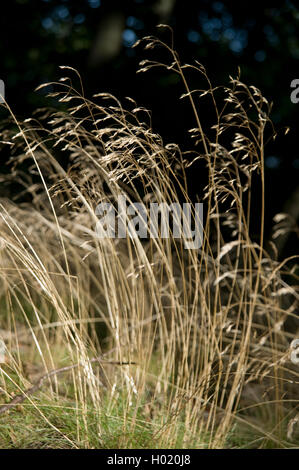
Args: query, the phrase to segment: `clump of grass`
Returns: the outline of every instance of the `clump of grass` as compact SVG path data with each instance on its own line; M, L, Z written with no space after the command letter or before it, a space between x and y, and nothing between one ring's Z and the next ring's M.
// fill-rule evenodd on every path
M5 447L210 447L267 446L292 447L298 444L296 432L286 434L288 424L296 416L298 372L289 357L289 345L296 333L285 329L286 321L295 316L297 295L295 273L290 260L277 261L274 243L266 251L264 236L264 152L267 129L271 129L270 106L257 88L245 85L237 76L228 87L213 89L202 64L183 65L174 49L160 39L149 37L144 39L147 49L162 46L170 56L170 63L142 62L143 71L155 66L167 67L180 76L185 90L182 98L188 100L196 123L191 132L194 142L193 152L182 152L176 144L165 145L162 138L152 130L147 112L130 99L127 108L110 94L100 93L91 100L85 96L79 73L69 67L62 67L79 79L81 90L77 90L70 77L62 78L51 95L64 105L62 110L39 110L32 118L20 123L6 103L14 125L2 131L2 142L11 148L12 177L22 190L15 200L1 200L1 268L1 333L6 346L6 362L0 369L1 402L8 403L19 393L25 400L0 415L0 446ZM97 221L95 209L100 202L115 202L120 194L130 202L193 202L190 198L185 170L199 160L207 165L208 177L202 199L205 203L203 242L200 250L185 250L186 235L181 239L100 239L95 229ZM216 121L208 130L199 116L199 96L210 98ZM252 219L257 216L257 208L252 208L252 194L257 184L261 189L259 238L253 240L251 232ZM188 71L198 73L206 82L205 90L190 90L188 83ZM46 373L47 377L33 393L27 391ZM236 442L235 429L241 429L246 441ZM21 438L24 418L31 435ZM55 373L65 367L64 373Z

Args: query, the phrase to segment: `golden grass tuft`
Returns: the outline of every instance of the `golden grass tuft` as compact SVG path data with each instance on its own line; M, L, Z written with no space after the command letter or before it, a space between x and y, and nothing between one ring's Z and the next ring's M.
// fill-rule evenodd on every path
M1 338L5 345L5 360L0 369L0 398L3 404L14 405L0 412L0 446L33 446L18 435L19 415L25 416L38 446L75 447L209 447L297 447L296 418L298 411L298 366L290 361L290 344L298 332L286 328L286 323L295 319L298 294L295 259L277 261L274 243L265 250L264 229L264 158L265 136L270 128L270 106L259 90L242 83L239 77L231 80L230 87L213 88L202 64L183 65L174 49L158 38L144 38L147 49L162 46L171 55L170 63L142 62L143 70L157 65L167 67L179 75L185 88L183 99L189 100L194 119L192 159L175 144L167 144L151 127L148 112L131 100L126 107L110 94L101 93L90 101L85 95L78 72L64 66L71 75L80 79L80 92L75 88L70 77L62 78L51 95L62 104L62 109L40 110L32 118L20 123L6 103L13 124L2 131L1 141L10 147L12 170L10 178L20 189L15 200L2 199L0 215L0 254ZM184 250L184 239L99 239L95 231L97 203L105 201L114 203L120 194L135 202L191 202L185 171L198 160L204 161L209 172L204 191L204 238L200 250ZM216 121L211 129L206 129L199 115L199 96L210 98ZM189 90L188 71L205 78L206 90ZM251 229L253 217L260 217L260 238L252 240ZM260 185L262 197L258 209L250 204L256 185Z

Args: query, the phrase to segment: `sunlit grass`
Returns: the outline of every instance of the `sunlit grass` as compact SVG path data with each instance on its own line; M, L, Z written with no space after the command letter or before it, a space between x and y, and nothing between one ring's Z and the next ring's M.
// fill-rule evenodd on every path
M3 199L0 205L0 253L1 337L5 344L5 361L0 370L0 397L2 404L9 404L18 394L22 399L0 415L0 447L114 448L231 447L294 447L299 444L295 420L298 412L298 367L290 362L289 345L297 332L285 329L286 321L295 318L298 293L294 259L277 261L274 243L265 250L264 229L264 150L267 133L272 131L269 115L271 107L257 88L248 87L237 78L231 80L230 88L213 89L201 64L196 63L192 70L205 80L207 90L191 91L188 84L189 66L182 65L174 49L154 38L145 38L147 47L163 46L170 55L171 70L180 75L195 120L193 153L183 153L176 145L166 144L153 130L147 112L129 99L127 108L111 95L101 93L91 101L85 97L83 89L78 92L68 76L55 85L57 91L51 95L65 105L64 110L40 110L30 119L20 123L6 103L13 125L2 132L1 141L11 149L12 174L5 179L18 183L23 192L14 201ZM202 196L205 214L203 244L199 250L184 250L184 239L98 239L96 231L96 205L103 201L114 203L121 194L130 202L193 202L190 198L185 171L198 160L205 162L209 175ZM212 129L206 129L198 114L200 93L210 98L216 121ZM259 235L252 240L251 227L253 217L260 217ZM252 208L252 191L260 187L261 199L259 207ZM164 65L144 62L143 69ZM70 75L81 80L76 71L66 68ZM44 376L41 386L29 391Z

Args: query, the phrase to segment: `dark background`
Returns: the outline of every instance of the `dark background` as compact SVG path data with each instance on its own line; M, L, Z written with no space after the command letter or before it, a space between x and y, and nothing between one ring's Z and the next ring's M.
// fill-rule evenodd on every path
M241 79L248 84L257 86L273 104L272 119L278 133L277 141L266 148L266 203L268 233L275 213L287 210L297 219L299 215L299 193L298 189L299 157L297 143L299 104L293 104L290 99L292 79L299 78L299 6L297 2L288 0L254 2L246 0L239 1L141 0L17 0L1 3L0 20L1 41L0 46L0 77L6 84L6 99L18 117L28 117L34 108L46 105L45 91L34 92L35 87L44 82L56 81L66 73L58 69L58 65L69 65L79 70L84 82L86 94L91 97L94 92L111 92L120 98L131 96L141 105L151 109L154 130L162 135L165 143L177 141L185 150L189 145L187 129L195 126L192 115L178 99L184 90L176 75L162 70L145 74L136 74L139 62L148 56L141 48L130 48L136 40L148 34L160 34L155 27L160 23L167 23L174 28L175 44L183 62L192 62L195 58L204 64L214 85L228 84L229 75L236 76L238 65L241 69ZM190 180L192 191L196 191L197 180L200 174ZM8 154L2 152L1 170L4 166ZM284 129L290 127L290 132L284 137ZM294 237L290 242L293 248L297 241ZM288 245L283 249L288 253ZM1 110L0 119L5 111Z

